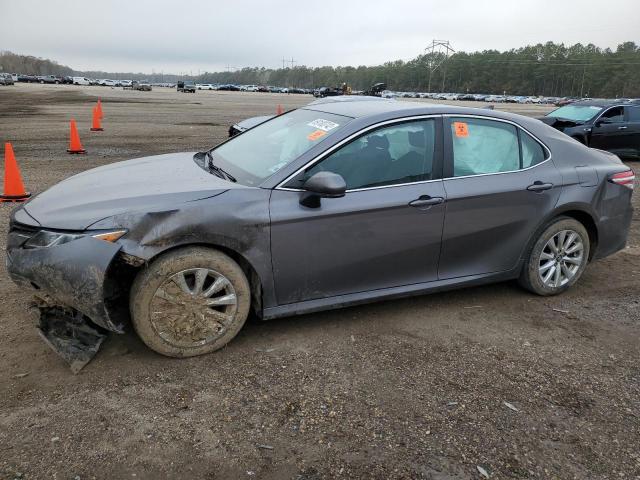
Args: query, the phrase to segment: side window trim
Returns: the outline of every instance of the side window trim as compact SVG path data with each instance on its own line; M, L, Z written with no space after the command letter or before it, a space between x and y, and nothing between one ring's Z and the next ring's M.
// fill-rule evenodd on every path
M443 137L444 143L443 154L443 180L450 180L482 176L509 174L529 170L544 164L552 159L552 153L545 143L527 129L516 123L506 119L480 115L466 114L445 114L443 117ZM517 131L520 156L520 165L522 168L522 151L520 131L525 132L542 147L544 154L544 160L532 166L504 172L484 173L454 177L453 138L451 132L451 118L473 118L481 120L489 120L506 123L514 126Z
M300 192L302 189L286 185L297 177L306 170L312 167L343 147L363 136L371 133L377 130L405 123L416 122L430 120L434 120L434 136L435 140L433 166L433 178L429 180L424 180L399 184L395 184L360 188L354 189L348 189L346 193L417 184L426 183L437 181L442 181L443 177L444 151L443 153L443 116L440 114L428 114L426 115L418 115L383 121L366 127L350 135L321 153L301 167L278 184L274 189L279 190Z
M523 159L522 138L522 134L521 129L516 127L516 133L518 142L519 158L519 170L523 170Z

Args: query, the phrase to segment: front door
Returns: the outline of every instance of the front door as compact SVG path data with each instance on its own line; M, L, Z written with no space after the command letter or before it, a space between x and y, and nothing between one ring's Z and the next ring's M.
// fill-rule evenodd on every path
M272 193L270 205L271 221L272 258L277 300L280 305L321 298L431 281L436 279L445 206L445 194L441 178L441 171L440 122L438 117L383 126L366 132L324 156ZM347 184L347 194L341 198L322 198L318 207L305 207L299 202L305 194L299 187L307 178L320 171L329 171L342 175Z
M601 115L592 128L589 144L590 147L596 148L612 152L618 154L625 149L625 146L628 135L628 129L623 106L616 106L608 109Z

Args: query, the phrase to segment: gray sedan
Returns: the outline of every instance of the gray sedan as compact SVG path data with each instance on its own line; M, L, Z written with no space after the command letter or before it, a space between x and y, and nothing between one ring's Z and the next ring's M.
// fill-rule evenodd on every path
M614 155L586 147L537 120L496 111L390 101L355 101L312 105L280 115L234 137L208 151L162 155L112 164L75 175L35 197L12 215L8 244L8 269L14 281L37 294L41 329L45 339L70 361L83 364L97 348L106 330L123 333L130 320L141 339L157 353L179 357L198 355L220 349L238 333L251 311L263 320L380 300L516 278L525 289L540 295L560 294L577 282L589 262L624 248L632 215L633 172Z

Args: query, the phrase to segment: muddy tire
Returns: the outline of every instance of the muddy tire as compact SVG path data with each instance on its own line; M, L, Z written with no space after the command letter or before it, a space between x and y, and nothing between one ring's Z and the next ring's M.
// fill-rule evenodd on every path
M186 247L160 257L139 272L132 286L130 301L130 310L134 328L144 343L159 354L174 357L187 357L200 355L218 350L234 338L244 325L249 312L251 300L250 287L244 272L231 258L219 251L202 247Z
M557 295L567 290L579 280L588 262L590 247L589 235L584 226L575 219L567 217L559 217L544 228L531 248L519 280L520 285L532 292L544 296Z

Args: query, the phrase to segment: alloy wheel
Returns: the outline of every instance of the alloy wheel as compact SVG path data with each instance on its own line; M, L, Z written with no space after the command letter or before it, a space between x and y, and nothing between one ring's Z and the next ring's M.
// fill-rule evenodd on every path
M575 277L584 261L584 246L581 236L576 232L572 230L562 230L554 235L547 241L540 255L538 270L541 281L546 287L553 288L558 288L567 284Z
M152 326L163 340L176 347L198 347L215 341L223 335L233 321L238 307L238 300L231 281L219 272L206 268L192 268L175 273L165 280L156 291L150 305L150 318Z

